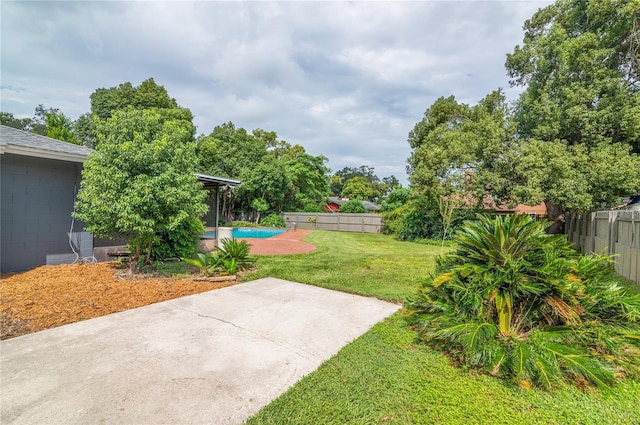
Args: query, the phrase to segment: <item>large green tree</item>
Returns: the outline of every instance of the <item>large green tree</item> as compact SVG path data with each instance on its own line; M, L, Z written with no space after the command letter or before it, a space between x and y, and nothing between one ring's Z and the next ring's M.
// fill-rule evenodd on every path
M302 146L294 145L290 153L283 158L284 163L284 167L290 182L290 194L289 194L286 209L290 211L321 211L325 201L329 192L329 188L327 175L329 171L325 164L328 158L321 156L314 156L306 153Z
M356 176L347 180L342 189L341 197L354 200L369 200L378 199L380 195L380 192L376 190L374 186L364 177L360 176Z
M98 146L84 164L83 176L76 206L76 217L87 223L88 230L98 236L109 236L115 233L126 234L133 253L132 268L144 255L144 262L150 261L154 244L158 244L167 234L179 230L190 229L196 233L202 230L201 218L208 209L204 202L205 193L195 177L195 144L192 139L192 132L177 120L166 119L155 110L137 110L131 109L114 111L111 118L98 122Z
M476 105L471 106L457 102L453 96L439 98L426 111L423 118L410 133L408 141L413 150L408 161L410 180L417 195L425 196L435 203L442 198L462 197L468 206L481 206L487 194L492 194L506 196L513 173L510 165L514 143L514 127L504 95L498 90L488 95Z
M199 171L210 174L242 180L242 185L236 188L225 190L223 194L223 216L228 222L238 215L261 215L268 212L275 213L290 210L318 210L322 208L328 189L326 157L308 155L303 147L278 139L276 132L257 129L249 133L243 128L238 128L231 122L216 126L208 136L199 136L197 149Z
M621 197L640 192L640 159L638 155L640 135L640 95L638 84L638 20L640 12L637 1L600 0L561 0L543 9L526 22L524 42L508 56L506 66L513 84L525 87L513 110L507 107L500 91L491 94L474 106L459 104L453 97L437 99L408 137L413 150L409 163L410 178L416 190L441 196L465 190L471 193L470 199L482 202L489 194L496 203L546 204L548 216L554 223L549 231L560 232L565 209L587 211L616 203Z
M249 168L262 162L267 153L266 141L249 133L243 128L236 128L232 122L227 122L214 128L210 135L198 137L198 166L201 171L209 174L238 179L241 175L244 168Z
M31 118L16 118L13 113L7 112L0 112L0 124L10 127L18 129L28 131L29 126L31 122Z
M526 87L517 103L515 112L521 149L520 160L513 166L517 176L515 192L518 199L530 204L545 200L552 220L561 217L565 209L589 210L615 202L616 198L640 191L640 132L639 39L640 3L636 0L561 0L541 10L525 23L524 43L507 56L506 66L512 85Z
M392 175L381 180L375 173L375 168L367 165L363 165L359 167L346 167L334 173L330 178L330 192L335 196L344 196L343 191L347 187L347 193L352 192L355 187L361 187L365 181L367 188L364 190L357 190L359 196L366 192L365 199L374 202L381 202L392 190L401 185L396 177ZM353 182L349 183L351 179L355 179Z

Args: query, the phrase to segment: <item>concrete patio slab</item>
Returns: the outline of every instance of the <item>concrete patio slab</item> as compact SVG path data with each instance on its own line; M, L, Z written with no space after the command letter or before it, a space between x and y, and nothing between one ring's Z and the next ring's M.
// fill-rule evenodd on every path
M376 323L395 312L400 306L378 300L272 278L266 278L222 289L181 298L7 340L0 342L0 423L5 424L231 424L241 423Z

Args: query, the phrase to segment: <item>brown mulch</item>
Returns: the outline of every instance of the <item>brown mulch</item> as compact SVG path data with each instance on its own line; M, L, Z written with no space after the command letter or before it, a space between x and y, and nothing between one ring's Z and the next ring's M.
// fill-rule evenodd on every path
M153 276L127 276L124 270L117 268L114 262L107 263L42 266L29 271L0 279L0 339L5 339L138 307L162 301L221 288L239 283L239 281L213 282L202 280L197 276L179 279Z

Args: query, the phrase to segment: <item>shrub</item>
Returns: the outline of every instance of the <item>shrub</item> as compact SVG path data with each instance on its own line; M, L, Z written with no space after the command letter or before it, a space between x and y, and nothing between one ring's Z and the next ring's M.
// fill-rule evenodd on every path
M200 220L195 219L184 222L176 229L172 231L164 231L158 236L158 240L152 253L152 260L161 260L169 258L175 258L190 257L194 255L200 235L204 232L204 228Z
M191 258L181 258L185 262L199 268L202 274L207 275L217 272L223 271L231 275L236 274L239 270L244 270L250 267L255 263L256 259L250 255L250 244L245 241L239 241L234 238L230 239L222 239L222 247L217 247L216 252L206 253L198 253Z
M443 231L442 221L439 214L433 211L421 209L413 209L404 216L400 225L397 231L396 236L401 240L411 241L419 239L441 239Z
M260 221L260 225L266 227L275 227L282 228L286 227L285 221L283 217L277 214L271 214L264 218Z
M189 264L198 268L203 275L207 275L215 271L217 263L217 261L215 253L196 253L192 258L184 257L180 259L188 264Z
M339 211L339 212L344 213L366 213L366 210L360 201L356 200L349 200L344 203L344 204L340 206Z
M412 212L412 207L408 204L407 204L400 207L390 210L381 213L382 221L383 222L382 229L382 233L397 236L402 226L405 217L411 210Z
M232 221L230 226L233 227L259 227L255 224L257 223L246 221Z
M535 384L546 387L568 380L578 383L611 384L616 376L637 372L640 365L640 296L630 294L614 281L610 258L596 255L580 256L563 235L546 235L545 230L550 223L536 221L525 215L492 218L481 216L474 222L467 222L456 234L457 249L440 259L434 275L428 279L414 299L408 301L409 321L416 327L422 340L431 345L444 349L454 358L472 367L480 368L494 375L517 380L524 385Z
M231 273L230 267L232 266L238 270L244 270L250 267L255 263L256 259L250 255L250 244L243 240L239 241L234 238L230 239L222 239L222 247L218 247L217 256L221 262L222 265Z
M410 198L410 190L407 188L403 188L399 187L392 190L383 202L382 201L380 212L388 212L401 207L405 205L409 202Z

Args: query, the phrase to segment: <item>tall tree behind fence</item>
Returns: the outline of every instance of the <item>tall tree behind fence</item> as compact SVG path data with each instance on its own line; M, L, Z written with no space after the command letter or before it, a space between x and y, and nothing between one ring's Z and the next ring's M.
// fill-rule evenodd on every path
M565 229L569 240L584 253L592 252L614 254L616 272L635 282L640 284L640 212L630 211L600 211L587 214L576 214L568 213Z
M288 228L295 227L299 229L314 229L338 231L366 233L380 233L382 225L382 219L380 215L360 213L355 214L343 213L283 213Z

